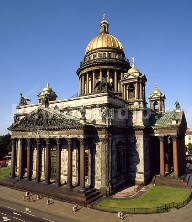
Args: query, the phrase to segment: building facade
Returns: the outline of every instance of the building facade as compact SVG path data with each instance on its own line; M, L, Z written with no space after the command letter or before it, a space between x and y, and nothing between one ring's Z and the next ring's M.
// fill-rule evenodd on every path
M78 187L82 191L94 187L104 194L113 192L120 186L129 182L139 184L149 182L154 175L164 176L172 171L175 177L179 177L185 169L185 132L187 127L184 113L177 101L174 111L165 112L165 96L156 86L149 98L150 107L147 107L146 95L145 90L147 77L136 68L134 58L131 65L125 55L122 45L117 38L109 34L109 24L104 17L100 24L100 32L87 46L85 56L77 71L79 82L79 96L68 99L56 100L57 96L48 84L38 95L38 104L27 104L26 98L21 95L21 101L17 107L14 122L9 129L12 133L12 166L11 177L17 177L21 180L35 181L39 183L54 184L58 186L66 186L70 188Z

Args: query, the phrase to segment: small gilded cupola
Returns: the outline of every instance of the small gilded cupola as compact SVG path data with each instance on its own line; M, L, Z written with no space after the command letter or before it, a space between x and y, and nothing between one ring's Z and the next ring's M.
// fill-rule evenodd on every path
M45 88L40 92L39 92L37 96L38 96L38 101L39 103L43 103L43 102L45 99L46 98L49 100L47 101L52 101L56 100L57 96L58 97L54 91L53 91L51 87L50 89L49 83L47 83Z
M109 33L109 25L105 17L105 13L103 16L103 18L100 24L100 33Z
M132 61L132 66L128 71L128 72L124 74L124 77L122 81L123 90L123 94L122 95L123 99L128 101L129 107L130 108L142 108L146 107L145 88L145 84L147 81L147 79L145 75L140 72L138 68L135 67L135 60L133 56Z
M165 98L166 100L165 94L164 94L159 90L157 85L155 85L155 88L154 91L150 94L149 98L151 111L152 110L156 112L165 112Z

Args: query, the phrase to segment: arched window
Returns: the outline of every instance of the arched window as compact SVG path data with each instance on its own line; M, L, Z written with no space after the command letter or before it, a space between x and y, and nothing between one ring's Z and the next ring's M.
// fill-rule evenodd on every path
M135 88L133 84L131 84L128 88L128 100L130 101L134 101L135 97Z
M157 101L155 101L154 104L154 110L157 111L159 110L159 105Z

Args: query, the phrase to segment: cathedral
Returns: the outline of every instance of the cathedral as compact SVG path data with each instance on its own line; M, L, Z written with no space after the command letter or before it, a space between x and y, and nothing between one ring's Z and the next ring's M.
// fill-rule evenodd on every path
M147 184L156 175L163 177L170 173L175 177L181 176L185 169L185 134L187 126L185 116L178 101L175 104L175 109L165 113L165 96L156 85L147 102L145 90L147 78L136 66L133 57L131 63L126 57L122 45L118 39L109 33L109 25L105 17L101 20L99 34L88 43L83 60L77 70L77 74L79 82L79 92L78 96L65 99L57 100L57 94L48 83L42 91L37 94L38 100L37 104L28 104L27 98L21 94L20 102L16 109L14 117L14 123L8 128L12 133L12 157L11 178L17 178L17 181L25 181L29 183L44 184L70 190L74 189L83 193L90 189L96 189L102 194L112 195L120 186L127 184Z

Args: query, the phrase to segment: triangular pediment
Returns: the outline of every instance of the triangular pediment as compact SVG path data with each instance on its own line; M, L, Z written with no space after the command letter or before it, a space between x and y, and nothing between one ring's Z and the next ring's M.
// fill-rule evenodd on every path
M42 109L40 108L26 115L25 117L11 125L9 129L11 131L29 131L48 130L53 130L70 129L74 129L81 128L84 126L80 121L75 118L66 115L60 112L48 109Z

